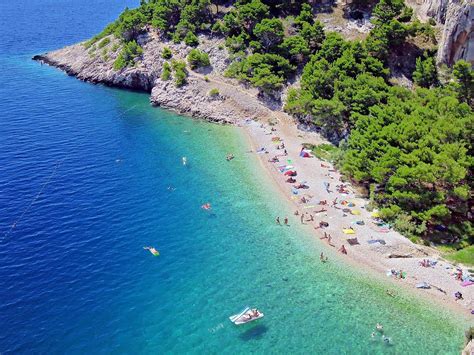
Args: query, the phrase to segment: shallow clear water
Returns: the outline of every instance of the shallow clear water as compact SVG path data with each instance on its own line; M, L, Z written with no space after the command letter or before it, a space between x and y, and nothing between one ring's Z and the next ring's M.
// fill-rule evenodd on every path
M298 226L278 227L273 224L274 215L290 215L267 180L255 156L249 153L246 137L236 128L212 125L149 107L147 95L86 84L30 60L31 55L87 38L113 19L125 5L134 6L136 1L128 1L26 0L1 4L0 47L0 353L270 353L458 353L462 343L462 327L452 315L430 310L407 295L393 299L385 294L386 287L351 271L350 267L334 261L323 266L318 259L320 245ZM235 328L226 318L246 305L259 306L266 317L255 324ZM370 335L376 322L382 322L394 345L386 347L378 336L373 342ZM141 247L153 244L162 254L155 258ZM209 213L199 207L207 201L214 206ZM230 151L238 157L229 163L223 157ZM181 165L182 156L188 157L188 166Z

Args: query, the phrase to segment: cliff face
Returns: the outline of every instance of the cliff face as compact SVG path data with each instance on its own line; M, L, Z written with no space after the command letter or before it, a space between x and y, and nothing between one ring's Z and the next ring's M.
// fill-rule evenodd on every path
M428 21L429 18L433 18L441 28L441 37L437 57L438 63L443 63L451 65L456 61L460 59L464 59L470 62L474 65L474 34L473 30L474 16L474 3L470 0L407 0L406 3L415 10L417 17L424 21Z

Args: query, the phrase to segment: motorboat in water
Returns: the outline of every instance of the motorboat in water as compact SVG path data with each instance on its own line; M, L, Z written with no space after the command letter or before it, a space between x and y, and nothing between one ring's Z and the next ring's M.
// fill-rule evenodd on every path
M229 318L234 324L238 325L245 324L250 322L264 317L263 313L257 309L251 309L247 306L244 310L237 314L229 317Z

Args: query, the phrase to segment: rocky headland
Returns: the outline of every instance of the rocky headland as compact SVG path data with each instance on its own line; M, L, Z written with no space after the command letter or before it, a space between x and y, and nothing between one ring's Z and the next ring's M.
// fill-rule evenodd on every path
M134 66L115 71L113 64L121 48L119 40L112 35L108 36L108 44L102 47L93 46L89 48L84 42L36 56L33 59L56 67L81 80L121 88L149 92L151 95L150 100L153 105L165 107L179 113L221 123L230 123L249 118L271 119L281 115L286 116L282 109L282 101L260 95L258 90L249 86L243 86L236 80L225 77L224 72L231 61L222 38L200 35L198 49L205 52L209 55L211 66L193 71L188 68L187 84L178 88L171 80L164 80L160 78L165 60L161 55L164 47L170 47L174 59L185 61L191 48L182 43L176 44L171 41L164 41L156 29L146 28L144 32L138 36L137 42L144 50L140 58L136 58ZM473 33L474 5L469 0L408 0L407 4L414 9L416 15L423 23L433 18L439 30L438 63L452 65L456 60L465 59L474 63ZM338 0L332 15L320 18L327 29L339 32L346 37L362 38L370 31L369 13L363 21L349 18L338 18L338 12L345 12L351 7L352 1ZM411 81L402 74L392 71L393 78L399 77L398 83L405 86L411 86ZM298 78L291 86L298 86ZM284 99L286 89L280 93Z
M150 29L145 33L139 36L137 42L143 47L143 54L141 60L136 62L135 66L125 68L121 70L114 70L113 64L119 52L118 40L109 35L110 43L102 48L94 51L86 48L85 42L70 46L44 54L35 56L34 59L58 68L79 79L93 83L99 83L115 87L147 92L151 94L150 100L153 105L164 107L189 116L196 117L219 123L234 123L242 119L250 118L271 119L275 114L274 106L270 109L258 96L258 90L253 88L240 86L235 80L224 77L224 72L229 62L229 57L222 38L211 38L203 35L199 36L200 42L197 48L209 54L211 66L194 71L188 68L187 84L178 88L172 80L164 80L160 78L165 60L161 55L164 47L171 48L173 59L185 60L191 48L183 44L175 44L171 42L164 42L156 31ZM218 94L210 92L217 88Z

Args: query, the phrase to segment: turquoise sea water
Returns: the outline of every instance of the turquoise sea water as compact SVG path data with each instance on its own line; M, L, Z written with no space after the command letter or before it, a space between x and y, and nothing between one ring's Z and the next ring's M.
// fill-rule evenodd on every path
M86 84L30 60L31 55L88 38L115 17L123 7L136 5L135 1L26 0L0 3L0 12L5 15L0 23L0 217L0 353L354 353L459 354L464 326L453 315L430 309L407 296L392 298L385 295L386 286L355 272L332 256L330 264L319 263L319 242L297 226L278 227L273 224L274 216L290 214L260 168L256 155L249 154L247 138L237 128L217 126L179 116L150 106L146 95ZM226 318L247 305L260 307L266 317L256 323L235 328ZM377 321L383 324L394 345L386 346L378 337L373 341L370 336ZM141 248L153 244L162 254L157 258ZM231 162L224 160L229 151L238 157ZM206 202L212 203L212 212L199 207ZM189 164L183 167L181 157L186 156Z

